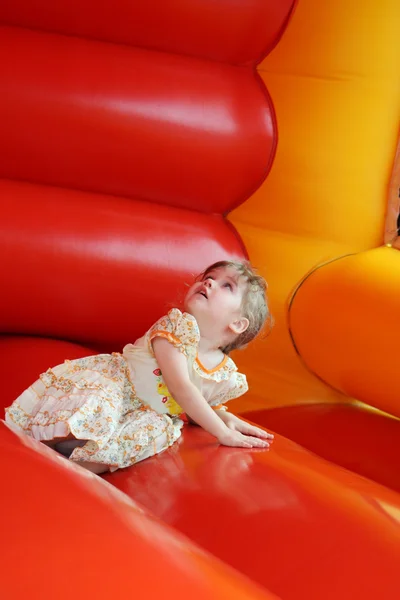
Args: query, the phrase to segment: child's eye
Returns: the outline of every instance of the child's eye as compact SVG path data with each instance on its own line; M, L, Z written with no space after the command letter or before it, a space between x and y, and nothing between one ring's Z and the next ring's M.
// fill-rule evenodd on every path
M223 284L223 287L230 289L232 291L233 288L231 284L227 282Z

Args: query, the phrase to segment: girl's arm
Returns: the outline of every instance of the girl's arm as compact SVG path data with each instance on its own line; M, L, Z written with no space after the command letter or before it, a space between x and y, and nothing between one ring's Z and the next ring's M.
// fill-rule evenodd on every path
M240 432L231 430L218 416L208 404L202 395L190 380L187 365L187 358L166 339L161 337L156 337L152 342L155 357L163 376L164 381L171 395L189 417L216 438L224 445L249 448L254 446L265 447L268 443L254 437L244 435Z

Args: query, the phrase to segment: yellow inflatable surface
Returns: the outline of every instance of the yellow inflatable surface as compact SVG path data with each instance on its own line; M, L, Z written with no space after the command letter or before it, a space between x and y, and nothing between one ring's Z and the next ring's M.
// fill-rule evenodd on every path
M353 396L383 410L400 415L400 403L394 391L397 378L398 344L400 337L400 254L393 248L373 250L383 244L388 192L396 153L400 115L400 3L396 0L337 1L301 0L280 45L257 68L271 93L277 114L279 141L275 163L266 181L249 200L229 216L243 238L251 259L268 279L272 309L276 319L275 329L267 342L262 340L235 358L250 376L251 398L236 403L236 410L268 408L298 403L335 402ZM337 261L310 274L316 267L333 260ZM291 303L289 328L289 302L294 290L300 286ZM339 259L350 254L356 255L347 259Z

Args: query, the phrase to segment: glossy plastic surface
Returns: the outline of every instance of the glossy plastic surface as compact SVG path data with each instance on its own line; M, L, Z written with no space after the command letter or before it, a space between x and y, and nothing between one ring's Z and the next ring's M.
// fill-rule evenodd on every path
M273 169L264 183L250 199L229 216L244 240L251 259L268 279L272 306L277 324L270 340L253 345L236 357L242 369L249 373L252 397L235 404L241 410L267 408L299 403L342 402L344 397L318 379L305 368L294 350L287 327L287 300L294 288L312 268L326 260L382 245L389 182L393 168L400 124L400 4L398 0L372 0L364 2L301 0L287 30L275 50L259 65L258 70L273 98L279 129L279 142ZM375 304L365 327L378 333L382 321L390 328L381 333L385 339L397 330L398 317L393 324L383 315L384 305ZM359 287L352 286L352 296L348 296L349 308L364 302L363 295L370 293L359 279ZM324 310L325 298L318 297L309 309L313 316ZM368 379L382 364L370 361ZM325 368L335 368L336 359L341 364L342 357L336 355L329 367L325 362ZM380 396L379 385L377 381L373 392ZM398 352L390 359L395 365ZM372 286L372 276L365 275Z
M400 253L397 249L383 247L337 260L313 272L300 286L290 307L289 323L297 350L307 366L327 383L344 393L391 414L400 416L399 379L398 365L400 330Z
M278 436L269 452L218 447L210 436L198 428L189 426L184 432L181 443L167 452L138 464L134 468L112 474L106 478L138 502L145 505L157 516L191 538L204 548L286 600L353 600L357 598L395 600L398 596L398 570L400 550L400 495L374 483L339 468L315 456L293 443Z
M243 201L261 184L271 166L276 144L273 109L267 91L253 70L178 56L107 44L10 28L0 28L0 61L2 130L0 152L0 177L49 184L94 192L112 194L208 212L224 213Z
M400 420L376 411L365 405L355 404L319 404L297 405L244 413L243 416L262 426L267 427L296 442L323 458L399 492L400 484L399 458L400 454Z
M7 207L0 222L0 245L3 259L2 284L9 293L0 295L0 328L3 332L47 336L76 341L112 351L121 351L124 345L142 335L153 322L168 310L170 304L175 305L183 299L186 283L191 283L194 276L211 263L230 256L243 257L244 251L232 227L220 215L207 215L170 207L123 199L5 181L0 181L0 195Z
M145 512L117 490L36 442L28 442L26 437L22 440L0 423L0 467L3 481L7 481L7 493L2 493L0 501L2 519L1 594L6 600L41 599L47 595L63 600L87 598L105 599L137 597L138 593L149 598L190 598L197 600L213 597L217 600L278 600L275 596L259 589L248 581Z
M190 55L235 64L254 64L272 50L285 28L297 0L217 0L147 0L143 1L121 0L103 0L100 9L97 0L57 0L57 4L49 0L37 0L34 4L29 0L3 0L0 4L0 23L50 31L142 47L166 52Z

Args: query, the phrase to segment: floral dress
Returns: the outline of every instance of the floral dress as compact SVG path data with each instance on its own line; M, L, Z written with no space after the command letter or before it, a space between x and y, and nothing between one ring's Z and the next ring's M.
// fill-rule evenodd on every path
M63 439L71 435L87 442L73 450L69 460L107 464L111 471L129 466L166 449L180 437L183 423L179 417L183 411L168 391L156 361L152 347L152 340L159 336L165 338L185 355L191 380L211 406L221 408L224 403L245 393L248 389L245 376L237 371L235 363L227 355L215 369L207 370L196 357L200 335L198 326L194 317L175 308L155 323L143 337L125 347L122 354L103 354L70 361L49 369L30 387L21 394L6 411L6 421L9 426L15 428L40 441Z

